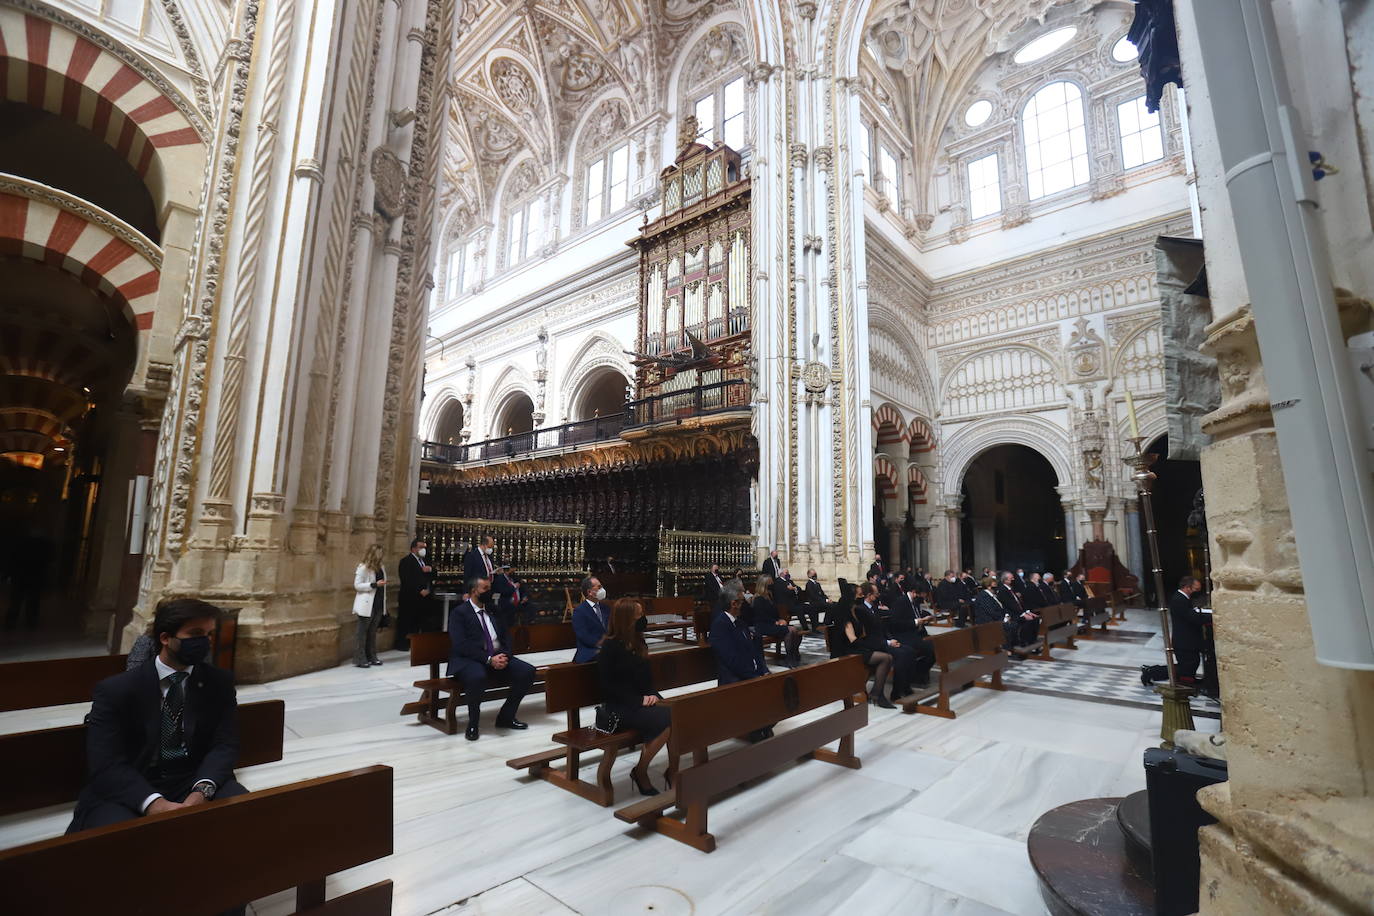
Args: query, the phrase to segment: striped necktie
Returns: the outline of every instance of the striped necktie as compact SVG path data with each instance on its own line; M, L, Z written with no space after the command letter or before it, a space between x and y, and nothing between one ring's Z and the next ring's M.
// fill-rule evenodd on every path
M186 746L183 723L185 695L182 683L188 676L188 672L178 671L167 676L168 689L162 703L159 760L164 763L185 760L189 753Z

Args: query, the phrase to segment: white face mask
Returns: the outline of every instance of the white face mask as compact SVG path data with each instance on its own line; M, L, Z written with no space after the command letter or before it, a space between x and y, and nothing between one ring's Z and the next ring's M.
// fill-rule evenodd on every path
M483 547L483 553L489 557L492 553L493 548L489 547Z
M607 596L606 590L603 588L599 588L594 595L594 599L598 602L604 601Z
M427 555L427 549L423 547L418 549L417 555L422 558Z

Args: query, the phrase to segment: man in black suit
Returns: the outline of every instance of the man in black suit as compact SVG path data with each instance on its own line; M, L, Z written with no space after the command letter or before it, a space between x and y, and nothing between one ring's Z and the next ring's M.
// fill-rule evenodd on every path
M494 546L493 539L489 536L482 536L472 548L464 555L464 579L469 580L481 578L491 579L495 574L497 569L493 554Z
M101 681L94 689L92 708L87 720L87 782L80 795L68 833L202 804L212 798L228 798L246 791L233 777L239 749L236 699L232 675L209 664L211 642L219 612L215 607L197 599L183 598L160 601L155 612L152 635L160 651L141 665Z
M781 575L783 568L779 559L777 549L772 549L760 568L763 574L776 580Z
M511 653L508 631L488 609L491 582L480 578L467 582L468 600L450 610L448 629L451 640L451 653L447 674L461 682L468 706L468 724L465 735L470 742L478 739L482 696L491 678L509 685L509 694L496 718L496 727L523 730L529 726L515 718L521 701L533 684L535 668Z
M732 579L722 596L726 603L724 610L715 616L710 629L709 640L716 657L719 686L766 675L768 671L763 655L761 640L742 616L746 610L742 595L732 587L736 584Z
M1028 583L1024 569L1018 568L1015 572L1014 576L1009 584L1013 591L1020 595L1027 589Z
M926 624L934 619L921 608L922 601L917 587L914 582L909 582L905 592L897 594L890 600L887 621L890 635L904 647L911 650L913 654L910 677L912 685L922 687L929 686L929 673L935 662L934 648L928 638Z
M495 610L498 617L507 629L515 625L517 609L520 591L508 565L502 564L497 569L491 580L491 592L495 599Z
M966 567L959 578L960 583L965 589L965 599L971 602L974 596L979 592L981 579L992 576L991 571L985 571L984 575L978 579L973 577L972 567Z
M828 597L818 580L818 575L816 569L808 569L806 581L803 586L801 600L797 613L804 629L817 630L823 623L823 614L829 615L831 607Z
M1020 599L1024 610L1038 610L1045 606L1045 597L1040 585L1040 578L1038 573L1031 573L1029 580L1018 592L1016 588L1016 580L1012 581L1011 586Z
M887 574L887 570L883 562L880 554L875 553L873 561L868 570L867 576L882 580Z
M704 578L703 597L706 604L711 607L715 606L720 596L725 581L722 575L718 564L712 564Z
M1013 588L1014 580L1012 573L1004 571L1001 577L1001 584L996 590L996 596L1004 611L1008 623L1014 626L1014 631L1010 631L1011 646L1023 646L1032 643L1038 634L1039 616L1030 608L1026 607L1021 598Z
M772 586L772 599L777 609L779 617L789 621L794 613L798 616L802 632L813 628L807 623L804 605L799 604L800 593L790 574L789 570L784 569L780 577L776 578Z
M1180 581L1178 589L1169 599L1170 625L1178 682L1187 685L1194 684L1204 645L1204 628L1203 617L1193 603L1193 596L1202 588L1199 580L1191 576L1184 576Z
M1043 575L1041 579L1040 589L1044 599L1044 607L1061 603L1059 589L1052 572L1046 571Z
M398 568L401 583L394 648L408 651L410 634L436 628L436 621L431 621L433 603L430 598L433 579L433 569L426 560L427 544L425 540L418 537L411 541L410 552L399 561Z
M969 601L967 589L956 576L954 570L946 570L942 579L935 589L934 600L936 608L952 616L957 627L966 626L968 621Z

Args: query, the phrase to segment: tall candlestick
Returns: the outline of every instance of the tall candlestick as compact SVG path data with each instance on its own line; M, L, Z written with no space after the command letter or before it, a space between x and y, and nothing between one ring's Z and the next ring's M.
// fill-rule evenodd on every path
M1137 419L1132 393L1128 389L1125 393L1126 406L1127 406L1131 437L1136 438L1140 437Z

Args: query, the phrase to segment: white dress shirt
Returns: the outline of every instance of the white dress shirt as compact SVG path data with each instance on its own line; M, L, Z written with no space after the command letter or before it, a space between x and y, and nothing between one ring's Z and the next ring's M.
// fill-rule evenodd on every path
M178 670L166 664L158 653L154 658L154 662L159 682L161 696L165 701L170 685L168 678ZM142 813L146 814L149 807L154 801L164 797L161 793L154 792L144 799L141 808ZM196 782L195 787L206 783L214 789L218 788L216 783L209 779L203 779ZM185 695L185 685L194 669L194 665L185 669L187 677L183 682L183 698Z

